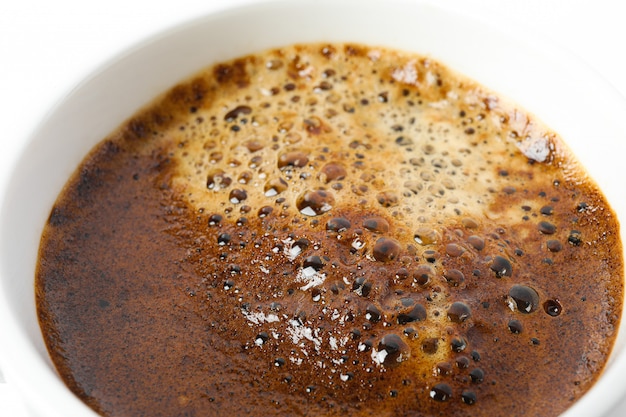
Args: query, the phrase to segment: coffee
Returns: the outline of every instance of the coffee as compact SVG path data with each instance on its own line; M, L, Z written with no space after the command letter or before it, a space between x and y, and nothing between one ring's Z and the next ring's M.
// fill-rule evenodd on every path
M589 389L604 367L620 321L623 293L623 259L617 219L601 193L557 135L533 117L502 98L431 59L394 50L350 44L316 44L285 47L218 64L171 90L108 137L84 160L55 203L42 237L36 287L40 324L51 356L62 378L75 393L101 415L402 415L558 415Z

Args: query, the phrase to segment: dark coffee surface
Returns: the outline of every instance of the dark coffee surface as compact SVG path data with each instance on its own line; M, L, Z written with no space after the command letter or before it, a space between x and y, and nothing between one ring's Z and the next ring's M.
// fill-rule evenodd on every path
M40 323L51 357L69 388L103 416L201 416L214 415L557 416L592 386L605 364L616 335L623 299L622 250L616 217L601 194L556 135L525 112L430 59L391 50L353 45L301 45L270 51L218 65L175 88L108 137L86 158L55 203L42 237L36 287Z

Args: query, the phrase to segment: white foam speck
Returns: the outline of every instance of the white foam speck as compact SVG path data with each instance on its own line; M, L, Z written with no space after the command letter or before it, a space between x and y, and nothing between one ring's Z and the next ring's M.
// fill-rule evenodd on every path
M284 250L283 248L284 253L290 261L293 261L302 251L301 247L296 245L294 247L294 240L290 238L281 241L284 245Z
M437 81L437 76L430 71L427 71L426 76L426 81L429 86L435 84Z
M336 338L332 336L329 338L329 342L330 346L333 350L337 350L339 346L338 347L338 342Z
M524 142L518 143L519 148L525 156L529 158L538 162L544 162L548 157L550 153L551 148L551 144L547 137L542 137L538 138L530 139Z
M353 248L359 250L365 246L365 243L363 242L357 238L357 239L354 240L351 245Z
M317 330L315 331L309 327L304 326L300 324L297 320L290 320L289 322L290 326L286 330L291 338L293 343L297 345L303 340L307 340L313 342L316 350L320 349L322 342L321 338L319 336L319 331Z
M388 353L386 350L376 351L378 350L374 349L373 348L371 356L373 360L377 365L381 365L383 364L386 357L387 357Z
M397 81L408 84L416 84L418 80L418 73L415 65L415 61L411 60L402 68L396 68L392 73L392 78Z
M374 62L378 61L380 59L381 53L379 50L371 50L367 55L370 60Z
M326 274L320 273L311 267L307 267L299 270L295 280L306 284L299 288L304 291L305 291L313 287L319 286L324 282L326 278Z
M242 311L247 320L254 324L259 325L265 323L271 323L281 321L277 315L271 313L267 315L263 312L257 312L255 313L243 310Z
M429 107L439 109L443 109L449 106L449 101L445 99L429 103Z

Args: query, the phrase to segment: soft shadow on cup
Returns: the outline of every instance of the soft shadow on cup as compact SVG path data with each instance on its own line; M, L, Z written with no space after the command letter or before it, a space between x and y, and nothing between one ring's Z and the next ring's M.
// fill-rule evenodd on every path
M96 415L68 390L57 375L44 346L37 320L33 281L40 235L54 200L70 175L92 147L137 110L171 86L210 64L268 48L300 42L347 41L398 48L429 55L516 102L536 115L561 135L600 186L620 218L626 218L626 198L624 187L613 173L626 151L626 129L622 123L626 108L623 100L582 63L560 50L508 24L506 28L424 2L382 2L374 0L306 1L267 1L220 11L168 30L134 47L112 60L69 93L48 115L31 136L13 168L0 209L0 320L2 328L1 355L4 372L11 383L15 385L34 416L92 416ZM622 330L604 374L592 389L563 416L570 417L602 416L626 391L620 377L626 370L626 347L622 321Z

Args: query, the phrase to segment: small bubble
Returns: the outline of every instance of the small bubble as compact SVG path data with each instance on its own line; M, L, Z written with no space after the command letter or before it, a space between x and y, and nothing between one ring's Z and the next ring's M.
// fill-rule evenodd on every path
M408 327L403 330L403 333L406 337L414 339L418 337L418 332L412 327Z
M464 356L459 356L456 360L456 366L460 369L466 369L468 368L470 364L470 360L468 357Z
M434 400L439 402L443 402L447 401L451 398L452 394L452 388L448 384L442 383L434 385L430 392L430 397Z
M316 190L314 191L307 191L298 198L296 202L296 206L301 213L310 216L317 216L325 213L331 210L335 202L334 196L326 190Z
M549 222L545 221L541 221L538 225L538 229L540 233L548 235L553 235L556 231L556 226L553 224Z
M227 291L233 288L235 284L234 281L229 279L224 282L223 289Z
M398 195L390 191L387 191L376 194L376 198L377 200L380 205L385 208L394 207L398 205L399 199Z
M413 322L426 320L427 316L426 309L420 304L415 304L411 310L407 313L402 313L397 316L397 322L402 325Z
M285 365L286 362L284 358L280 357L279 357L274 360L274 364L276 367L280 367L284 365Z
M450 344L451 346L452 351L459 353L465 350L467 346L467 344L466 340L461 337L456 337L452 339Z
M215 226L221 223L221 222L223 218L221 215L217 214L214 214L209 217L208 224L210 226Z
M223 155L221 152L215 151L209 155L209 162L214 164L222 160L223 159Z
M303 238L299 238L293 243L292 248L297 248L298 252L299 253L300 253L309 247L310 243L309 239Z
M358 340L361 336L361 332L359 329L353 328L350 333L351 335L352 340Z
M351 224L349 220L345 218L341 217L337 218L334 218L329 220L326 225L326 230L340 233L345 231L351 227Z
M308 164L309 160L308 156L304 152L294 151L283 154L279 156L277 164L279 168L292 167L297 167L299 168L304 167Z
M206 185L209 190L213 190L217 191L223 188L226 188L232 183L232 179L228 176L226 174L223 170L216 170L208 174L207 179Z
M463 218L461 222L464 227L468 229L475 229L479 227L479 225L477 221L471 218Z
M558 252L562 250L562 244L557 240L548 240L546 243L546 245L547 249L551 252Z
M400 301L403 307L410 307L414 305L415 305L415 301L413 298L407 297L403 297L405 298L401 298ZM399 295L401 295L400 293Z
M347 174L347 172L344 166L338 163L328 163L322 167L321 171L318 177L322 182L327 183L333 181L337 181L341 180L345 178Z
M510 261L505 258L501 256L495 256L491 265L490 264L490 269L495 272L496 276L499 278L506 276L510 277L512 274L512 267Z
M539 296L535 290L525 285L514 285L509 291L507 302L512 311L518 310L522 313L527 314L535 311L539 303Z
M303 262L303 268L312 268L316 271L320 271L324 266L325 264L319 256L310 256L306 258L305 258Z
M463 391L461 398L462 398L463 403L464 403L468 405L474 405L476 402L477 398L475 393L471 391Z
M450 307L447 312L447 316L452 322L457 323L461 323L468 319L471 315L471 311L469 307L465 303L461 302L454 302Z
M354 282L352 288L353 291L360 295L364 297L367 297L371 291L372 285L370 282L367 282L365 277L358 277Z
M439 240L439 234L435 230L427 228L419 228L414 235L414 239L418 244L425 245L436 244Z
M279 69L283 67L283 63L281 60L277 59L271 59L273 60L269 60L266 64L266 68L270 70L275 70Z
M516 192L516 188L512 186L505 186L502 191L506 194L509 195L511 195L515 193Z
M219 235L217 241L219 246L224 246L231 242L231 235L227 233L223 233Z
M439 253L433 250L427 250L423 252L423 257L427 262L431 263L435 263L439 258Z
M229 201L234 204L237 204L247 199L247 193L245 190L241 189L234 189L230 192L229 197Z
M483 250L485 246L485 242L484 239L478 236L474 235L468 237L467 242L478 251L479 251Z
M366 319L372 322L379 322L381 319L382 314L378 307L373 304L369 304L366 309Z
M308 133L316 135L329 131L329 126L326 125L319 117L315 116L310 116L312 117L305 118L303 122L303 126Z
M264 195L267 197L272 197L282 193L288 188L288 184L284 179L280 178L270 179L265 185L264 190Z
M382 363L386 366L392 366L397 365L401 362L406 361L410 355L410 350L408 346L401 338L401 337L395 334L386 334L381 340L378 346L379 354L379 358L382 357ZM384 350L385 354L381 355Z
M427 354L434 354L436 353L438 349L439 341L437 338L427 338L422 342L422 346L421 347L423 352Z
M484 372L481 368L477 368L473 370L469 374L472 381L472 382L479 383L484 381Z
M255 338L255 343L257 346L261 346L269 340L269 336L267 332L260 332Z
M569 243L574 246L580 246L582 243L582 234L580 231L576 230L571 230L568 237L568 243Z
M400 268L396 271L395 276L395 278L398 280L402 281L407 279L409 275L409 271L405 268Z
M347 374L340 374L340 379L345 382L350 380L354 378L354 373L350 372L345 373Z
M401 249L400 243L394 239L388 238L383 237L378 239L375 243L373 248L372 255L374 259L380 262L389 262L395 260L400 253Z
M419 265L413 269L412 273L413 281L417 284L423 286L429 283L434 275L434 269L429 265Z
M293 144L297 143L301 141L302 137L299 133L295 132L290 132L285 135L285 141L289 144Z
M384 218L380 217L372 217L364 220L363 223L363 227L373 232L380 233L384 233L388 232L389 228L389 223Z
M463 283L465 281L465 277L463 273L459 270L455 269L453 269L445 271L443 275L450 286L456 287Z
M248 150L249 152L254 153L264 148L264 144L257 140L249 140L244 144Z
M270 206L263 206L265 207L261 207L258 212L258 217L260 218L264 218L271 214L273 210L274 209Z
M241 184L247 184L251 181L253 176L251 172L247 171L245 171L240 174L238 178L238 182Z
M543 305L544 311L549 315L553 317L557 317L558 316L562 313L562 306L560 302L556 299L552 299L545 301Z
M462 255L466 251L463 247L459 245L454 243L451 243L446 245L446 252L449 256L454 257L458 257Z
M241 114L242 114L246 115L251 113L253 111L252 110L249 106L241 105L226 113L227 114L223 117L225 121L230 122L234 120Z
M423 185L422 182L414 180L409 180L404 183L404 186L409 192L413 194L417 194L423 189Z
M523 327L522 323L518 320L510 320L508 324L508 328L511 333L515 334L519 334L523 331Z
M447 362L441 362L436 365L435 370L437 374L443 376L447 376L451 374L453 369L451 364Z

